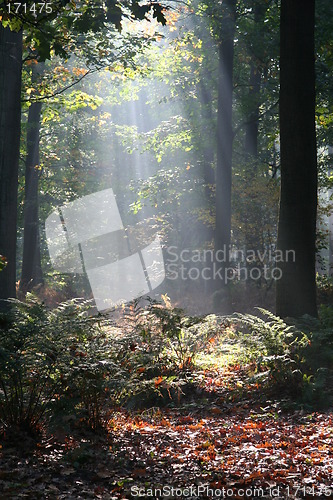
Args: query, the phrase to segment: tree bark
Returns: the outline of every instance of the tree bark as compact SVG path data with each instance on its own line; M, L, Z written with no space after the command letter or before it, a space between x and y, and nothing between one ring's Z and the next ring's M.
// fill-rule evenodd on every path
M281 153L281 192L278 231L278 248L282 253L284 260L279 266L283 275L277 282L277 300L276 304L277 314L282 317L299 317L305 314L317 316L315 274L315 255L317 192L317 166L315 120L315 80L314 45L315 0L281 0L281 11L280 86L280 131ZM285 253L288 250L295 250L295 262L287 261Z
M256 102L254 108L249 118L249 122L246 124L245 131L244 150L246 158L252 160L256 160L258 153L258 133L259 111L259 104L258 100L260 92L261 80L261 75L260 71L257 67L253 61L251 64L249 85L250 83L250 97L254 100L255 98Z
M262 42L264 35L265 24L264 23L265 15L268 5L260 0L254 0L253 4L254 28L255 38L251 46L250 76L249 79L249 104L248 121L245 126L244 149L244 155L246 166L246 175L245 179L249 183L255 182L258 169L258 153L259 131L260 101L260 96L262 80L262 57L260 57L262 50ZM258 226L258 213L252 204L252 200L249 200L248 208L250 217L246 217L245 229L245 243L246 251L252 250L264 252L264 242L262 236L262 228L260 224ZM246 266L249 274L253 268L258 267L258 262L246 262ZM252 279L246 279L246 285L249 291L250 283L253 284ZM261 286L261 279L256 285ZM256 40L260 40L260 46Z
M245 129L244 152L248 160L256 160L258 153L258 133L259 117L260 95L262 71L259 64L257 55L254 51L250 65L250 74L249 85L250 87L249 96L251 103L252 111L249 117L249 121L246 125ZM254 16L254 25L257 33L262 33L264 24L264 16L268 6L269 5L255 0L253 8Z
M202 121L203 125L202 133L203 139L203 174L206 187L206 195L208 200L211 195L211 186L215 184L215 172L213 167L214 157L214 152L211 141L212 125L214 120L213 116L212 101L212 97L210 89L205 82L201 82L200 88ZM210 79L208 74L208 81L210 84Z
M27 150L25 174L25 187L24 220L23 253L21 281L20 282L20 290L24 292L29 291L37 285L43 282L42 270L41 265L39 229L39 202L38 197L39 175L39 165L40 161L39 154L39 143L40 139L39 135L42 103L37 101L32 103L29 107L27 129ZM39 63L32 71L32 84L36 82L38 76L43 70L44 63Z
M224 250L227 258L231 239L231 201L232 179L232 148L234 135L232 125L233 80L234 48L235 18L235 10L236 0L226 0L221 23L221 33L219 51L218 117L217 118L217 157L216 180L216 218L215 251Z
M18 175L20 144L21 107L21 81L22 59L22 32L16 33L0 25L0 254L6 257L8 263L6 267L0 274L0 310L6 310L9 306L1 299L8 299L16 296L16 240Z

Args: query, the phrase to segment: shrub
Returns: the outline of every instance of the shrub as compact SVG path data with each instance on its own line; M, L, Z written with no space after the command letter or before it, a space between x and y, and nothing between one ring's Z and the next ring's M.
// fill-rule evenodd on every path
M149 300L147 306L143 307L138 301L134 301L125 308L118 324L120 331L112 341L115 360L119 367L118 380L118 387L123 386L119 401L123 402L129 398L135 404L162 402L162 398L179 398L185 385L189 383L197 354L203 349L206 340L211 333L212 324L204 318L192 318L185 316L181 309L172 308L168 298L164 295L164 304Z
M46 307L31 300L27 303L12 301L13 306L9 314L1 317L0 340L0 411L1 421L5 428L15 427L32 432L36 430L41 419L51 401L58 390L59 380L55 375L55 370L57 354L54 344L45 332L44 326L46 322L47 314Z
M91 303L76 298L59 305L56 309L50 310L29 294L25 303L13 299L10 313L1 317L0 329L0 417L4 428L16 427L31 432L36 432L43 416L49 416L50 410L70 407L70 411L85 414L90 425L94 428L101 424L101 401L106 394L109 368L107 358L107 347L102 335L102 324L106 321L102 316L90 316Z
M324 304L328 304L332 303L333 293L333 278L330 276L326 275L322 275L317 273L316 277L317 289L318 302Z
M327 305L321 304L319 308L319 310L320 326L326 328L330 328L332 332L333 326L333 308L331 305Z
M304 355L305 349L309 344L309 340L307 336L293 325L286 324L282 319L263 309L258 309L268 320L263 319L257 316L248 314L243 315L238 313L235 317L235 323L241 326L240 335L241 342L246 345L251 358L256 360L257 368L256 367L257 375L264 377L268 375L268 381L278 388L290 391L294 394L301 391L303 378L302 366L304 362Z
M305 331L309 339L309 343L304 353L305 359L303 369L304 374L303 379L303 399L305 403L322 407L329 406L333 397L332 390L333 358L333 333L332 308L329 306L320 306L320 318L318 319L306 316L299 321L297 326Z

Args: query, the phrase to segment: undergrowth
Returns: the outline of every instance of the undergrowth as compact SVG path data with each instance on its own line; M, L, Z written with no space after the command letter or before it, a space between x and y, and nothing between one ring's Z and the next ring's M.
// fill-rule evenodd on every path
M223 343L233 342L242 347L242 363L250 362L256 366L250 377L260 382L262 388L273 388L277 395L289 395L302 404L316 404L323 405L329 401L326 390L332 377L333 351L332 324L332 311L325 305L320 321L307 317L292 325L264 310L259 310L259 315L240 314L227 318L219 318L213 315L204 317L188 317L181 309L173 308L167 296L163 296L163 303L148 301L145 305L136 300L119 311L117 322L106 315L94 314L90 301L78 299L69 300L52 309L48 308L32 295L28 295L25 302L12 300L10 313L0 316L0 419L4 434L15 428L34 434L44 425L84 425L95 431L102 429L114 407L125 405L131 408L159 406L172 402L178 405L184 395L195 388L200 382L198 359L211 356L215 349L223 351ZM238 354L235 348L234 360ZM217 358L221 364L224 358Z
M290 325L267 310L257 308L262 317L248 314L235 314L235 322L238 327L239 340L246 347L249 360L256 363L254 377L265 385L273 387L276 393L290 396L300 404L323 407L329 405L333 394L328 394L329 382L332 376L333 360L333 335L330 311L324 310L324 316L321 320L306 316Z
M97 427L102 423L99 412L100 404L97 400L106 389L106 373L111 370L101 328L104 318L90 316L91 304L87 301L76 299L60 304L57 308L50 310L32 296L28 296L26 302L13 299L10 313L1 317L0 324L0 416L3 429L16 428L33 433L37 431L42 421L53 415L58 415L59 410L63 411L67 408L86 419L93 428Z

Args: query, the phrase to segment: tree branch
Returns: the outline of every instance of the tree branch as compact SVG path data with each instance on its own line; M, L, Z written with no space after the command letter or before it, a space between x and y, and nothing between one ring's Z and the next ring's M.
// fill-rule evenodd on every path
M100 69L94 69L96 70L89 69L86 73L76 80L70 84L64 87L60 90L51 94L39 97L35 99L24 99L20 102L31 102L29 103L44 101L42 100L50 99L65 92L67 90L78 84L81 81L87 76L99 70Z

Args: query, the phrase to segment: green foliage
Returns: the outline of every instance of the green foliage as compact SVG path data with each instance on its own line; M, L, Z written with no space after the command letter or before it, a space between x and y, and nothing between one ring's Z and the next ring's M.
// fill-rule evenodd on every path
M273 384L274 390L282 390L284 394L293 396L299 403L314 406L326 406L331 403L332 395L328 389L331 383L333 363L333 338L332 329L333 321L332 308L324 305L321 309L321 320L306 315L293 325L289 325L280 318L267 311L259 308L260 313L267 317L268 321L257 316L251 315L236 315L235 322L243 327L239 332L241 342L246 346L251 359L256 360L257 367L255 377Z
M333 309L332 305L329 305L321 304L319 308L319 315L320 321L323 326L327 328L333 328ZM333 285L332 284L332 279L330 279L329 282L330 291L332 292Z
M277 223L279 192L279 184L277 180L270 177L265 171L265 166L252 165L252 171L247 167L239 162L233 183L233 210L232 221L234 229L233 234L233 239L237 248L242 248L260 250L263 254L266 248L272 248L276 242L277 232ZM275 264L268 259L264 262L260 262L259 260L252 265L263 269L265 264L269 269ZM262 275L266 274L262 271ZM261 281L265 281L263 277ZM271 283L266 283L267 286Z
M55 370L57 354L53 344L45 333L43 326L47 315L45 307L34 302L25 304L15 300L10 316L2 316L0 332L0 384L1 388L0 397L0 412L2 424L6 427L14 426L31 431L36 430L42 416L56 393L59 381L55 375Z
M309 341L308 337L294 326L288 324L268 311L259 308L259 310L268 320L268 321L257 316L248 314L243 315L238 313L235 317L235 323L244 327L240 331L240 340L246 345L253 360L256 360L257 366L256 370L258 378L268 378L268 382L273 384L276 387L283 390L291 390L294 394L301 390L302 380L303 376L302 369L302 364L304 361L304 350L309 345Z
M211 334L212 325L207 319L186 317L181 310L172 308L166 296L164 305L152 301L145 308L136 301L124 309L117 324L112 323L106 316L93 314L91 302L80 299L75 299L64 302L54 309L49 309L29 294L25 303L13 299L10 313L1 317L0 330L0 410L1 422L4 429L19 429L34 433L45 421L54 426L61 422L83 422L96 431L103 426L106 412L113 404L126 403L138 405L138 401L159 401L164 403L182 394L182 387L188 383L188 378L193 370L196 356L203 348L207 339Z
M60 414L64 411L70 413L74 411L75 415L84 420L93 430L101 427L103 423L103 403L108 395L110 377L117 368L109 357L109 344L103 330L108 323L107 319L99 315L91 315L91 305L89 301L77 300L71 300L61 304L49 314L47 328L52 328L53 335L58 331L54 340L61 348L58 358L62 387L56 402L55 415Z
M99 316L89 316L91 305L87 302L76 300L69 301L50 311L45 305L36 301L31 295L25 303L13 299L11 313L1 318L0 333L1 338L0 361L0 412L2 424L5 428L16 427L32 432L38 428L42 418L48 416L51 408L55 409L70 403L72 412L83 412L89 423L94 428L101 424L101 397L105 395L105 375L109 368L102 338L99 334L102 320Z
M188 317L184 315L184 311L178 308L172 308L167 298L166 301L166 307L160 307L162 306L154 303L150 309L150 313L158 320L157 331L164 339L165 344L164 351L169 362L177 369L185 370L194 368L195 356L203 349L204 343L207 338L208 332L203 327L205 319L197 317Z
M320 314L320 318L318 319L306 316L299 320L297 327L305 331L309 339L309 343L304 353L304 369L303 400L308 404L316 404L322 406L326 406L331 403L333 396L331 391L333 368L333 315L331 306L322 305L319 310Z
M191 141L192 139L189 124L185 119L180 116L174 116L171 120L163 122L154 130L141 135L141 139L143 140L143 150L149 150L154 152L158 163L160 163L165 155L167 155L169 160L172 153L183 151L188 152L193 148Z
M29 294L25 303L13 299L11 311L0 318L0 418L4 430L15 429L36 432L44 422L83 422L96 431L103 426L106 414L114 404L127 404L131 406L157 405L180 399L186 388L194 381L197 356L206 350L211 338L217 335L218 324L210 316L203 318L186 316L181 309L173 308L168 297L163 295L164 304L149 300L145 307L137 300L119 311L117 323L102 315L96 315L89 301L75 299L62 303L54 309L49 309ZM238 315L231 319L239 329L237 334L233 334L246 348L250 359L256 361L255 378L270 387L298 397L304 404L323 403L328 399L324 392L331 375L333 359L332 311L327 307L322 309L322 320L306 317L297 325L287 325L284 321L265 310L259 310L266 318L250 315Z
M18 31L23 28L26 33L26 42L29 47L38 52L40 60L45 61L55 55L67 59L71 55L76 44L80 46L80 50L85 52L89 60L89 52L91 35L103 33L107 39L111 26L120 32L122 28L122 21L125 19L138 20L154 18L162 25L166 24L165 11L167 7L162 6L159 2L149 2L142 7L135 1L130 4L126 1L109 0L102 5L97 1L77 3L69 0L56 0L51 3L42 4L35 3L34 7L27 4L15 4L7 2L0 6L0 13L3 25L13 30ZM75 43L75 38L80 37L80 41ZM12 4L9 10L7 3ZM111 42L109 49L113 46Z
M124 311L118 323L122 333L116 332L112 341L114 348L114 360L119 367L118 380L119 399L122 403L129 399L129 404L158 404L164 404L171 398L179 398L182 393L182 387L188 383L195 366L196 356L203 350L206 340L210 337L213 326L209 319L187 317L182 310L171 307L168 297L164 296L164 305L151 300L145 308L137 301L132 302Z
M324 319L332 313L330 313L331 309L328 304L332 303L333 293L333 278L325 274L321 275L322 274L317 274L316 279L318 300L321 305L320 317Z

